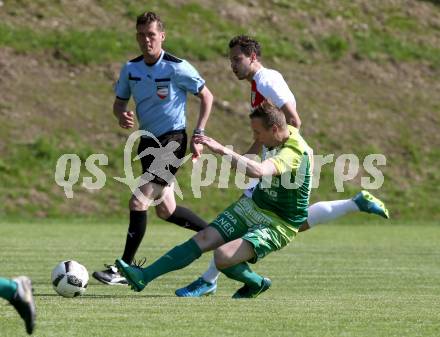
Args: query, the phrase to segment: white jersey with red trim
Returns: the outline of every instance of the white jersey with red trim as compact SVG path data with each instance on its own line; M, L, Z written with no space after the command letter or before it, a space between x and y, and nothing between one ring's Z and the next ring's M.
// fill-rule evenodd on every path
M283 77L278 71L262 67L254 75L251 86L251 105L252 109L262 103L264 99L270 99L279 109L288 102L292 102L296 107L296 101L294 96Z
M262 67L255 74L251 83L251 109L254 109L266 99L270 99L274 105L280 108L288 102L292 102L296 108L296 101L294 96L281 74L275 70ZM244 191L244 195L248 197L252 197L252 194L255 188L258 183L258 179L252 179L248 185L248 188ZM263 161L265 160L268 152L265 146L263 146L261 156Z

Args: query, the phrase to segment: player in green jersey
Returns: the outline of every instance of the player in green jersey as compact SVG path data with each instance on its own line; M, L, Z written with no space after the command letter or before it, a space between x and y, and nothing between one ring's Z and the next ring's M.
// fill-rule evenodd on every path
M307 218L311 181L311 150L296 128L287 125L284 114L272 104L266 101L256 108L250 116L255 139L269 148L271 152L263 162L257 162L236 153L211 138L201 135L196 137L196 141L206 146L216 153L230 156L233 166L244 167L246 176L262 178L251 198L241 198L226 209L207 227L186 242L174 248L146 268L125 263L122 259L117 259L115 263L119 270L127 279L133 290L140 291L150 282L161 275L185 267L201 256L204 252L215 250L214 254L216 266L227 276L244 284L233 296L233 298L252 298L267 290L271 285L271 280L252 271L247 262L254 263L268 254L284 247L294 238L300 226Z

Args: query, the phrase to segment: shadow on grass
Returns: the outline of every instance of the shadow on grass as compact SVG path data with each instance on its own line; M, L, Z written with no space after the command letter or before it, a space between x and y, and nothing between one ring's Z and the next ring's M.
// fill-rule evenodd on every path
M152 294L147 295L131 294L123 295L119 294L115 295L115 294L94 295L86 294L88 295L83 295L79 297L83 299L91 298L89 299L102 298L134 298L132 297L141 298L168 298L166 297L172 298L176 298L176 296L174 295L150 295ZM51 293L52 294L44 293L33 294L34 297L63 297L59 295Z

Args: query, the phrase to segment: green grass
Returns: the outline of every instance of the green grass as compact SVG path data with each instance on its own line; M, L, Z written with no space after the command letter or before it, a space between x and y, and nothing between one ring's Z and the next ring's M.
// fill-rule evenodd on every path
M377 30L373 30L366 33L364 32L358 32L354 34L355 45L358 56L377 61L389 59L396 61L420 61L424 60L429 62L436 67L440 65L440 54L438 48L398 37L393 34L388 34Z
M147 2L96 0L87 2L34 0L5 1L0 11L0 65L4 80L0 88L7 99L0 103L0 116L15 115L0 124L0 217L53 217L74 218L80 216L120 217L125 215L130 191L111 177L123 175L122 152L127 133L118 128L110 110L114 97L112 86L123 61L139 54L134 35L134 18L144 10L156 10L165 21L167 29L166 49L180 57L188 58L206 80L217 102L226 102L230 108L215 107L206 128L210 136L243 152L251 143L251 132L248 123L249 84L235 80L225 55L228 39L239 33L250 33L262 42L264 64L281 72L295 94L302 122L302 133L317 154L356 153L361 159L371 152L385 153L388 165L383 168L386 183L377 193L389 205L393 218L438 220L440 216L435 196L439 193L440 176L437 167L440 146L435 127L440 121L440 106L437 102L440 56L438 45L439 13L435 1L415 2L409 10L404 2L364 4L359 0L338 2L286 0L257 1L254 7L232 0L224 4L213 0L175 2L156 0ZM184 204L205 217L212 217L240 193L230 183L230 189L202 188L203 200L192 198L189 163L179 171L178 179L184 191ZM83 161L80 178L74 189L74 200L67 200L54 178L56 160L63 153L78 153ZM102 169L108 178L103 190L93 193L81 187L82 179L90 174L84 169L84 161L92 153L106 153L110 164ZM323 167L320 188L312 192L312 200L330 200L350 197L360 189L360 179L347 183L345 194L335 193L333 164ZM188 113L189 119L188 130L192 129L197 118L198 99L190 97Z
M60 32L54 30L40 31L35 31L31 28L21 27L11 27L0 23L0 45L12 47L19 52L35 52L50 51L57 58L72 64L88 64L92 63L97 64L119 58L124 58L127 54L127 50L132 50L137 48L135 40L131 34L119 31L112 31L97 29L89 31L71 30Z
M440 226L432 223L415 222L402 224L386 222L364 224L324 225L301 235L289 246L280 252L271 255L255 266L255 270L273 278L273 287L259 298L251 301L234 301L229 297L240 285L221 276L218 293L214 297L195 299L180 299L173 296L174 289L193 280L206 266L210 258L210 253L186 269L166 275L150 284L142 293L137 294L124 287L108 287L91 280L86 295L75 299L66 299L56 295L50 285L50 271L62 259L76 259L85 265L90 272L102 268L102 262L110 262L121 253L126 227L125 222L50 221L30 223L4 221L0 222L0 241L2 264L1 276L27 274L33 278L38 312L36 336L226 336L399 336L438 336L440 332L439 320L440 272L438 262L438 244L440 237ZM150 225L148 234L139 252L139 256L147 256L151 261L190 236L190 232L162 223ZM1 336L24 336L23 324L11 307L3 304L0 318Z
M280 59L305 63L319 63L323 61L337 61L350 52L359 57L376 61L387 60L410 62L425 61L435 67L440 66L439 49L434 42L430 43L420 38L420 35L436 37L439 27L423 27L424 20L413 14L408 15L385 4L374 10L385 16L385 22L379 23L373 19L374 14L361 10L357 4L345 2L338 6L333 6L323 1L314 2L273 0L266 16L260 14L256 19L260 23L251 27L222 13L214 3L199 1L186 2L178 5L157 0L150 1L147 9L144 3L122 0L122 6L107 0L101 0L93 4L93 8L114 17L119 23L115 30L114 24L106 23L106 18L96 22L84 19L84 9L80 7L78 17L66 19L65 4L38 1L38 5L22 2L14 6L6 2L5 7L8 19L29 16L42 22L51 19L58 19L67 26L61 28L35 27L31 20L24 20L17 24L12 24L5 20L0 25L0 46L8 46L21 53L51 53L57 58L73 65L101 64L106 62L119 61L132 51L137 49L134 37L134 23L137 15L146 10L158 11L165 22L167 31L167 40L165 46L167 50L182 57L201 61L212 60L225 56L229 39L238 34L247 34L255 37L264 45L263 54L266 59ZM337 19L347 23L351 29L334 28L311 33L306 20L293 16L289 12L290 8L302 9L318 20ZM262 7L269 5L262 1ZM360 25L368 28L359 29ZM270 21L267 16L273 16Z
M346 40L345 40L339 36L335 35L331 35L324 37L318 42L321 47L329 57L333 60L337 60L341 58L346 52L348 50L349 46Z

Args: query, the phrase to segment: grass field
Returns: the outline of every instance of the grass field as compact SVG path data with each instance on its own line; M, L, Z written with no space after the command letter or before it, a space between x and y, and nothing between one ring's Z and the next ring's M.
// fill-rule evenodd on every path
M297 237L293 244L277 254L272 254L256 266L256 270L272 278L273 287L256 300L233 300L229 297L240 285L222 276L216 296L196 299L182 299L174 297L174 289L193 280L208 264L210 253L184 270L166 275L152 283L141 293L133 293L128 288L103 286L91 278L86 295L80 298L66 299L55 294L50 285L50 271L62 259L74 259L84 264L90 272L102 268L102 262L111 262L122 249L126 224L115 222L109 224L83 221L65 223L52 220L33 223L0 221L1 276L26 274L33 278L38 315L35 336L294 336L440 336L440 328L440 225L432 223L410 223L400 224L389 222L324 225ZM138 255L154 259L176 244L189 237L190 232L162 223L150 225L147 236ZM25 336L23 324L14 310L3 301L0 305L0 336Z
M129 133L118 127L111 110L114 97L113 87L123 62L140 55L134 34L136 16L146 10L155 10L166 23L167 36L164 49L189 61L197 68L215 97L213 110L206 129L210 136L241 151L248 150L252 140L248 119L249 85L246 81L238 81L232 72L227 56L228 42L235 35L245 33L257 38L262 43L262 61L265 66L280 71L294 93L302 122L301 131L317 155L356 154L362 162L368 154L378 153L386 155L388 165L379 167L386 179L378 195L386 201L395 219L440 219L435 195L440 193L440 172L437 168L440 155L440 95L440 8L438 0L349 1L259 0L246 1L190 0L169 1L165 0L136 1L126 0L55 1L51 0L9 0L0 2L0 89L4 98L0 104L0 217L68 217L101 215L104 219L125 214L128 197L126 186L109 178L122 175L123 148ZM53 180L57 159L64 153L77 153L83 162L94 152L108 155L109 165L103 168L108 179L105 187L96 194L81 187L82 178L89 174L82 165L80 180L74 188L76 200L66 200L62 190ZM231 189L219 189L206 187L205 202L185 196L185 205L205 216L216 214L218 207L231 201ZM318 199L312 194L316 201L335 198L334 164L323 166ZM190 96L188 108L188 133L194 128L198 115L198 99ZM358 191L362 177L368 175L361 164L358 176L347 184L345 198ZM190 164L179 171L179 183L189 191Z

